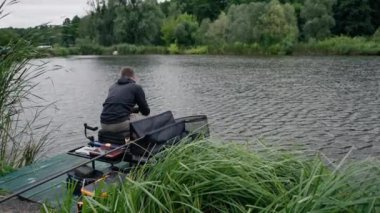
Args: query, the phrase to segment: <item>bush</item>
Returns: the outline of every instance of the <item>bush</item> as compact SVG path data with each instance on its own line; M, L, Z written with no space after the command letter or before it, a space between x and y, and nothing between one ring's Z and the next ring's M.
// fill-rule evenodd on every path
M138 54L140 52L138 47L136 45L130 44L120 44L115 47L116 51L118 51L118 54L123 55L134 54Z
M245 55L284 55L291 54L293 50L293 43L289 42L290 43L283 43L275 44L268 46L263 46L258 44L258 43L249 44L238 42L234 42L236 43L219 46L210 46L209 48L209 52L215 54L224 54Z
M162 46L144 46L144 53L149 54L166 54L168 53L167 48L166 48Z
M380 26L373 35L372 38L372 40L376 42L380 42Z
M56 47L52 49L52 54L55 56L64 56L73 55L70 53L72 53L69 48L60 47Z
M165 47L155 46L139 46L132 44L121 44L117 45L110 48L119 52L117 53L121 55L138 54L163 54L167 53L167 51Z
M101 46L87 39L79 39L76 41L77 45L75 51L77 51L79 55L102 55L104 52L104 48Z
M90 44L92 45L87 45L81 44L83 45L79 45L78 49L78 53L81 55L102 55L103 53L103 49L100 45Z
M198 55L203 54L207 54L208 52L208 47L206 46L199 46L195 47L188 49L183 52L186 54L194 54Z
M14 171L15 169L11 166L10 166L5 163L0 161L0 177L10 173ZM0 194L1 196L1 192L0 190Z
M198 24L195 16L187 14L182 14L176 17L170 17L166 19L163 23L161 28L162 38L165 42L166 44L170 44L174 42L179 45L188 46L195 44L197 29L198 31Z
M380 210L380 168L378 162L359 163L330 169L319 159L304 159L293 154L274 150L262 150L258 152L249 151L248 147L234 144L224 145L207 141L201 141L189 144L181 144L166 151L141 168L133 170L122 186L109 188L108 195L105 199L96 193L95 198L85 198L83 212L92 212L96 210L100 212L376 212Z
M171 54L179 54L180 52L179 48L178 48L177 44L171 44L168 48L168 52Z
M346 55L380 55L380 43L367 39L363 37L354 37L354 38L343 36L335 37L327 39L320 41L312 41L303 44L299 44L296 49L297 53L327 54Z

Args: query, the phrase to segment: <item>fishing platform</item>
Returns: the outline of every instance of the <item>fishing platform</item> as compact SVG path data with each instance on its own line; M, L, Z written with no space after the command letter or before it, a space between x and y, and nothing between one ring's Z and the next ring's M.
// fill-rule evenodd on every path
M78 147L67 152L56 156L19 169L18 170L0 178L0 189L10 194L5 197L0 199L0 204L10 198L17 197L22 200L41 204L45 203L53 207L58 206L63 200L69 192L69 183L75 183L75 189L70 189L70 192L74 191L74 195L91 196L91 191L98 180L113 177L109 174L121 174L120 178L127 176L131 168L137 167L147 162L151 156L152 157L166 148L185 141L190 142L200 137L209 137L209 129L206 115L202 115L191 116L174 119L172 112L168 111L151 117L130 123L130 132L111 133L98 130L98 140L93 136L88 136L88 131L97 131L98 127L91 127L86 124L84 126L85 135L89 142L82 144Z

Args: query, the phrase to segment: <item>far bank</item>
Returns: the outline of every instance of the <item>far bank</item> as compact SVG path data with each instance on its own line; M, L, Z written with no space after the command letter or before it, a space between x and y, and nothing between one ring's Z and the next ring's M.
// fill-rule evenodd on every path
M296 43L286 43L276 44L269 46L263 46L256 43L252 44L239 43L214 45L194 46L190 46L186 47L175 44L168 46L153 46L129 44L119 44L107 47L92 43L84 43L70 47L60 47L60 46L36 48L36 57L51 57L58 56L81 55L120 55L143 54L182 54L205 55L252 55L263 56L286 55L343 55L380 56L380 42L375 40L362 37L357 37L353 38L342 36L327 39L322 41L315 41Z

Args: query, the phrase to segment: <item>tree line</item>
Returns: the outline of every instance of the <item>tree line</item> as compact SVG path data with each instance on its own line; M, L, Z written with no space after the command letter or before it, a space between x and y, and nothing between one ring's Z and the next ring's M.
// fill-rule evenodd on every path
M185 1L175 0L160 2L156 0L99 0L91 2L92 10L88 15L80 18L76 16L71 19L66 18L61 26L41 26L25 29L2 29L0 35L0 46L4 46L12 39L27 36L39 45L58 45L66 47L84 44L95 44L103 46L110 46L123 43L141 45L149 45L168 46L172 44L179 46L193 46L200 45L217 46L240 43L245 44L254 44L266 47L276 45L284 47L291 46L298 41L305 42L313 40L322 40L334 36L372 36L380 25L380 1L376 0L189 0Z

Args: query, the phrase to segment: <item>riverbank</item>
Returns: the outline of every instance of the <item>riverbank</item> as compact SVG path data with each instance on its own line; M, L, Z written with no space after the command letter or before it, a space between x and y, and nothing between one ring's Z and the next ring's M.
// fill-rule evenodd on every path
M119 55L144 54L170 54L215 55L256 55L261 56L284 55L371 55L380 56L380 43L374 39L359 37L353 38L343 36L326 39L322 41L311 41L307 43L287 44L278 44L266 47L261 46L257 44L247 44L241 43L225 44L210 46L180 47L175 44L168 46L148 46L129 44L120 44L108 47L101 46L96 44L86 43L77 46L69 47L56 47L41 49L37 49L37 57L50 57L76 55L112 55L117 53Z
M380 168L378 162L372 161L357 163L343 161L337 164L325 164L323 157L305 158L302 154L258 146L230 144L223 145L218 142L205 140L187 144L181 144L163 152L160 156L141 168L133 170L125 180L123 186L110 186L107 190L108 197L101 196L103 190L98 189L94 198L84 198L84 208L81 212L120 212L124 211L133 212L280 212L376 212L380 210ZM61 208L69 210L74 203L69 202ZM65 200L72 200L70 193Z
M123 186L109 185L103 185L104 189L98 189L97 193L107 191L108 197L97 195L93 198L84 198L84 208L81 212L117 212L121 211L136 212L149 212L153 211L168 212L221 212L228 210L228 212L277 212L287 210L291 212L376 212L380 210L380 169L378 160L370 159L358 162L349 160L350 151L340 161L335 163L321 154L306 157L303 152L289 150L285 150L279 147L268 147L261 143L226 143L220 140L201 140L191 143L183 143L166 150L158 155L145 165L133 170L124 181ZM69 211L74 206L76 201L71 192L65 189L65 175L23 194L22 198L45 203L46 207L41 207L15 199L1 205L0 210L13 208L19 204L32 209L43 209L47 212L50 207L54 208L58 206L63 209L53 209L52 212L63 211ZM30 180L41 180L50 175L79 164L83 159L63 154L51 159L23 168L16 172L0 178L0 188L7 188L9 192L28 186ZM103 168L99 161L96 168Z

